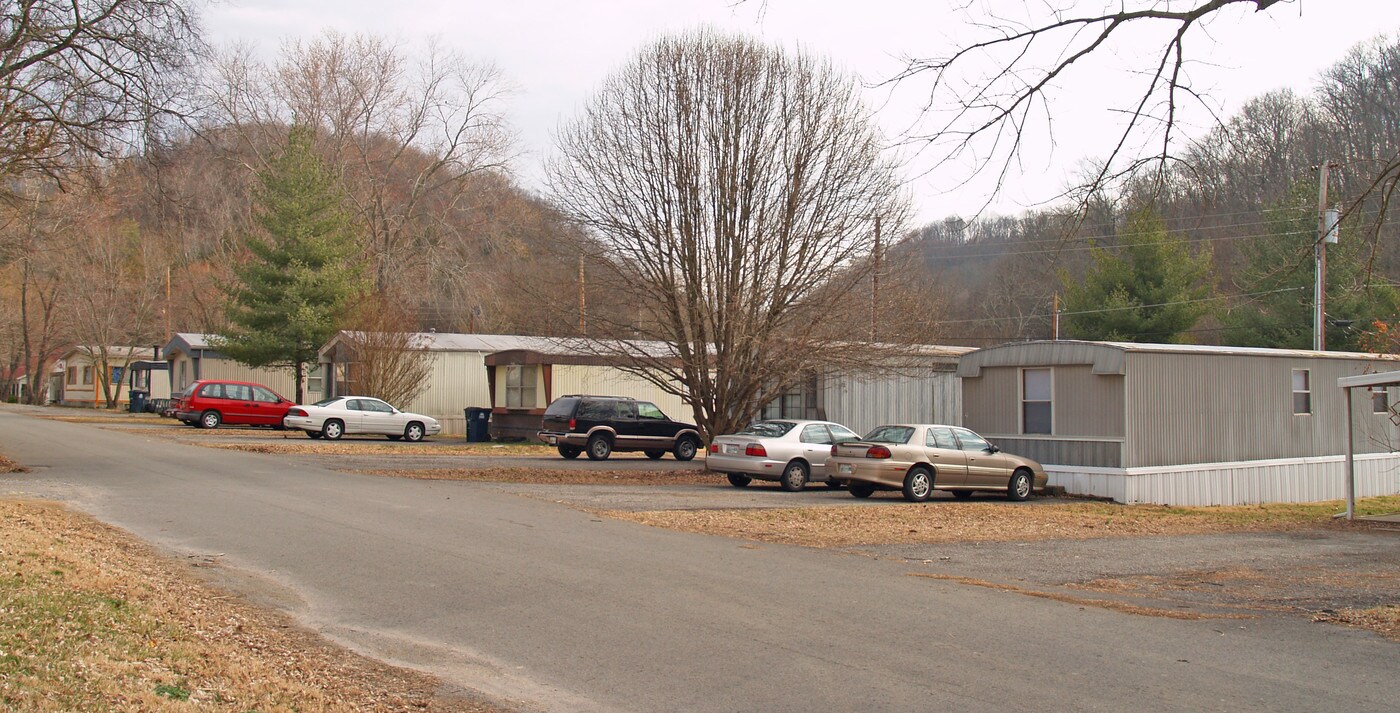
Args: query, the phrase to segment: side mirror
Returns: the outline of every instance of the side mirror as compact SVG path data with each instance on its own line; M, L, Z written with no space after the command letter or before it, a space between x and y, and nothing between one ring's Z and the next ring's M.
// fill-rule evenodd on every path
M986 449L988 453L994 454L1001 451L998 446L988 444L990 445Z

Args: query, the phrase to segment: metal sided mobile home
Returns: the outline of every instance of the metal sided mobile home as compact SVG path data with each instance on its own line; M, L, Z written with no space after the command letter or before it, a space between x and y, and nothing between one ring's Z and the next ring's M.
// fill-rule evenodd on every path
M250 367L239 363L219 352L214 344L216 336L202 333L176 333L161 351L164 359L169 365L170 390L172 394L177 394L194 381L205 380L243 381L262 384L288 399L296 398L296 386L294 374L289 369ZM312 401L319 399L322 390L320 372L313 369L309 372L305 391L307 400Z
M1069 492L1110 497L1120 502L1195 505L1303 502L1342 498L1344 487L1343 459L1346 448L1345 399L1336 382L1339 377L1396 369L1400 362L1392 355L1228 347L1068 341L1042 341L1007 344L971 352L962 358L957 372L962 381L963 424L994 440L1001 448L1045 463L1052 485L1064 486ZM1358 495L1400 493L1400 433L1397 429L1392 390L1379 390L1353 404Z

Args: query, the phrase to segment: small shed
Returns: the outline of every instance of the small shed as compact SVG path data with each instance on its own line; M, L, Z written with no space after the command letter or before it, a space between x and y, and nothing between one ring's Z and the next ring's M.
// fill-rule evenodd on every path
M1396 368L1400 356L1255 348L1072 341L1039 341L1001 345L968 353L957 368L963 387L963 424L990 438L1007 451L1031 457L1045 464L1053 485L1063 485L1069 492L1111 497L1119 502L1199 505L1318 501L1344 497L1344 463L1348 440L1345 398L1332 386L1340 378ZM1396 426L1393 388L1382 388L1353 404L1358 493L1368 495L1400 493L1400 432Z
M175 333L162 350L163 359L169 364L170 393L177 393L195 381L212 379L253 382L267 386L285 398L295 398L296 390L295 378L291 370L250 367L239 363L219 352L214 345L215 335L200 333ZM318 401L324 392L319 370L313 368L308 373L305 394L308 401Z

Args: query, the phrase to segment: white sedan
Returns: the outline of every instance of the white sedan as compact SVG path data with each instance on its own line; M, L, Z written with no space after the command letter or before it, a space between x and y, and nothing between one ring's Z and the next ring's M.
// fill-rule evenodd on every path
M292 407L283 420L285 428L303 430L313 439L324 437L329 440L337 440L343 435L367 434L384 435L393 440L421 441L424 437L437 434L441 431L441 424L435 419L424 415L401 411L379 399L359 396L342 396L323 400L312 405Z

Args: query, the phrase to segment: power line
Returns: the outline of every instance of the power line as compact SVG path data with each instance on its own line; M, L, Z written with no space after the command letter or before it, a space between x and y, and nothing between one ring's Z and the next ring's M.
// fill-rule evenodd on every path
M1258 292L1229 295L1224 295L1154 304L1087 310L1080 310L1072 312L1061 312L1060 316L1069 316L1115 312L1181 305L1244 297L1252 297L1311 289L1310 286L1305 285ZM931 324L957 324L1048 319L1052 316L1047 313L1017 317L995 317L959 320L934 320L926 323Z

